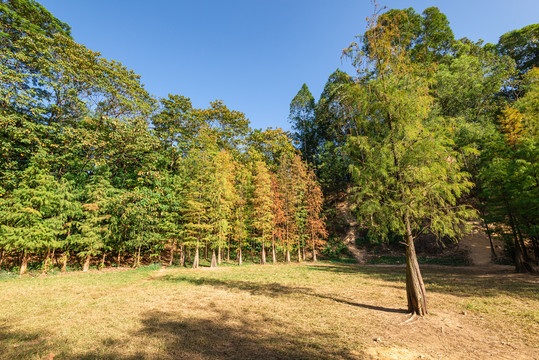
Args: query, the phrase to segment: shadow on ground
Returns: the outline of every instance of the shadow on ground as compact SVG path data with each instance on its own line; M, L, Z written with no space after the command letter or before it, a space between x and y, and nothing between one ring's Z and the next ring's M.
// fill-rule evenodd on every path
M421 272L428 291L450 294L462 297L478 296L497 296L501 294L539 300L539 276L535 274L515 274L511 267L504 266L492 267L476 267L470 266L460 267L433 265L421 265ZM393 283L400 283L400 285L387 285L393 287L405 289L405 267L401 265L376 265L362 266L355 264L341 264L343 265L320 266L309 266L310 270L344 274L354 274L373 277Z
M244 319L236 319L232 314L225 312L215 312L212 319L189 318L183 317L179 314L159 311L151 311L144 314L141 320L143 328L132 335L131 341L141 341L141 346L146 341L158 340L163 345L158 352L150 354L121 355L121 350L117 351L113 348L122 348L122 344L113 344L107 352L92 352L67 358L80 360L101 359L119 359L123 360L148 359L284 359L357 359L359 355L353 355L347 350L337 345L331 348L323 348L308 342L309 338L331 335L314 331L304 333L299 336L292 337L285 326L279 331L264 331L268 327L274 327L274 324L251 322Z
M317 297L352 306L360 307L377 311L393 313L406 313L406 309L397 309L371 305L355 302L333 296L318 293L313 289L306 287L300 287L288 286L277 283L262 283L246 281L232 280L223 280L212 278L199 278L195 279L187 276L178 276L166 275L156 279L164 281L181 282L186 282L197 285L207 285L223 289L234 290L239 290L248 292L252 295L259 295L273 297L296 295Z

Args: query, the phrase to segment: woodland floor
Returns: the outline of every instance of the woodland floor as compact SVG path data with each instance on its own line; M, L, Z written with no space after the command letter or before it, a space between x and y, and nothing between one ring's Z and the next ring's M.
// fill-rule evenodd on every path
M466 267L422 266L430 309L430 315L407 322L404 266L366 266L330 263L288 265L271 265L225 266L217 269L149 268L110 272L70 273L63 275L33 278L29 277L0 280L0 359L422 359L539 359L539 276L514 274L509 266L470 266Z

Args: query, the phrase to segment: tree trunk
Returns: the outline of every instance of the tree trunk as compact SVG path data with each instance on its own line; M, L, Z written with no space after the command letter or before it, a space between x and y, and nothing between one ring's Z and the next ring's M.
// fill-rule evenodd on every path
M211 268L216 268L217 266L217 261L216 256L215 249L216 248L212 249L211 266Z
M4 260L5 255L5 251L3 248L2 251L0 253L0 268L1 270Z
M20 271L20 275L22 275L26 272L28 264L28 256L26 251L24 251L21 262Z
M408 305L408 311L422 316L428 313L427 309L426 294L416 255L413 236L412 235L408 214L406 214L405 219L407 243L406 246L406 285Z
M515 222L511 212L506 201L506 206L508 213L510 224L511 229L513 234L514 241L515 271L518 273L529 273L533 272L533 269L529 263L525 259L524 254L525 248L522 248L519 239L517 231Z
M228 240L227 252L227 256L226 258L227 262L230 262L230 237Z
M261 263L262 265L266 264L266 255L265 248L265 244L263 241L262 246L261 259Z
M238 265L241 266L242 264L242 249L240 245L238 248Z
M140 266L140 259L141 247L139 244L139 248L138 246L135 262L134 267L137 268Z
M539 246L538 241L536 237L532 237L532 242L534 250L535 261L538 262L539 262Z
M118 268L121 267L121 251L118 251L117 262Z
M286 257L286 262L289 263L291 262L290 252L287 248L286 251L285 259Z
M86 256L85 261L83 265L82 271L85 272L89 270L90 263L91 257L90 255L87 255L87 258Z
M168 266L169 264L170 267L173 263L174 257L174 253L176 242L174 239L171 246L170 254L170 258Z
M218 247L217 264L219 264L220 265L222 261L221 262L222 258L221 253L222 255L221 249L222 251L220 244ZM213 250L213 253L215 253L215 250ZM213 259L212 257L212 261L213 263ZM212 256L213 258L213 255Z
M198 268L199 266L199 243L197 239L197 243L196 245L194 257L193 261L192 268Z
M50 259L50 247L47 252L47 254L45 258L43 263L42 274L46 274L48 270Z
M312 246L313 262L317 262L317 258L316 253L315 243L313 239Z
M100 268L103 269L105 267L106 253L103 253L101 261Z
M69 252L65 251L62 256L63 263L62 266L61 272L66 272L67 270L68 254L68 253Z
M56 248L53 248L53 250L51 256L51 265L54 266L53 264L57 264L56 259L55 252Z
M204 252L204 260L207 260L208 258L208 245L206 242Z
M483 223L489 240L491 251L491 255L493 260L495 260L497 259L497 255L494 249L494 247L490 230L486 221L483 218Z
M274 239L272 239L272 263L275 264L277 263L276 256L276 252Z
M185 266L185 246L182 244L180 247L180 266L183 267Z
M301 257L301 247L302 246L298 247L298 261L300 264L302 260Z
M305 244L302 248L302 257L303 261L306 261L306 248Z

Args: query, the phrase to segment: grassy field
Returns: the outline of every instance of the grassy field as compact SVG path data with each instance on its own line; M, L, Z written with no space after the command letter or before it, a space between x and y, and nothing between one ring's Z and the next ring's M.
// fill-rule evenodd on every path
M365 266L325 263L316 265L307 263L293 265L226 267L217 269L143 268L136 270L72 273L46 277L5 279L0 281L0 359L419 359L538 359L539 352L539 277L512 274L509 268L448 267L429 265L422 266L429 298L430 315L407 322L403 266Z

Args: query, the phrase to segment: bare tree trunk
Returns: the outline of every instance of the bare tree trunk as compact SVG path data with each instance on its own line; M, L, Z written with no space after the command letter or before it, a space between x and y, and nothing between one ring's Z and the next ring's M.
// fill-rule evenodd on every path
M85 261L83 265L82 271L85 272L89 270L90 263L91 257L90 255L87 255L85 259Z
M62 260L63 262L61 272L66 272L67 270L67 266L68 258L69 256L67 251L64 251L63 255L62 256Z
M58 264L56 263L56 259L55 252L56 248L53 248L51 256L51 265L54 266L53 264Z
M493 242L491 233L489 228L487 222L483 219L484 226L489 240L491 251L491 255L494 260L495 260L498 258L496 252L495 253Z
M180 264L178 264L182 267L185 266L185 248L184 244L181 244L180 247Z
M242 251L241 244L238 248L238 265L241 266L242 264Z
M222 251L220 244L218 247L217 264L219 264L220 266L222 257L221 254L221 249ZM215 253L215 249L214 248L213 253ZM213 259L212 257L212 261L213 263ZM213 255L212 256L213 258Z
M211 266L211 268L215 268L217 267L217 263L215 249L216 248L212 249Z
M167 265L171 266L173 264L174 256L174 252L176 244L176 240L173 240L171 247L170 253L170 257L169 264Z
M263 241L262 246L261 259L261 263L262 265L266 264L266 255L265 248L265 244Z
M228 240L227 252L226 261L229 262L230 262L230 237Z
M0 254L0 269L1 269L4 262L5 254L5 249L2 248L2 250Z
M427 309L426 294L425 288L420 271L416 255L413 236L412 235L408 214L405 215L406 235L407 239L406 250L406 285L408 305L408 311L422 316L428 313Z
M138 246L135 262L134 267L137 268L140 266L140 259L141 247L139 244L139 248Z
M313 238L312 246L313 262L317 262L317 260L316 249L314 240Z
M117 262L118 267L121 267L121 251L118 251Z
M305 244L302 248L302 257L303 261L306 261L306 246Z
M20 275L22 275L26 272L28 264L28 256L26 251L24 251L21 262L20 271Z
M289 249L286 249L285 258L286 258L286 262L289 263L291 262L290 252Z
M105 267L106 253L103 253L101 261L100 268L103 269Z
M276 256L275 242L273 238L272 241L272 263L275 264L277 263Z
M300 264L302 260L301 257L301 247L302 246L298 247L298 261Z
M43 263L42 274L46 274L47 273L50 261L50 247L47 252L47 254L45 258Z
M197 238L197 243L196 245L194 257L193 261L192 268L198 268L199 266L199 242Z

